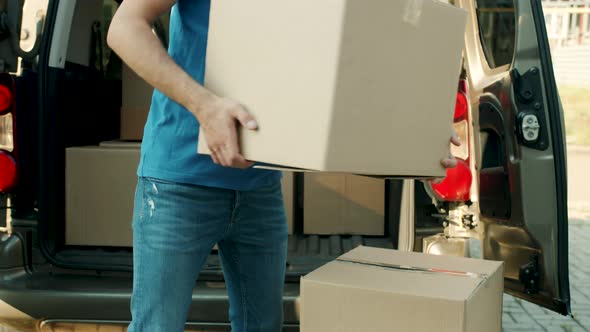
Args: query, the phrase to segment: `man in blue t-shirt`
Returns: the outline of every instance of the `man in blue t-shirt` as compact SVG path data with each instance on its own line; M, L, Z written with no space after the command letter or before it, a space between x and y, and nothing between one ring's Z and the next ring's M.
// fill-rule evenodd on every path
M130 332L147 331L183 332L198 274L214 245L218 244L230 302L230 318L233 332L251 331L274 332L281 330L283 312L282 295L286 262L288 234L278 172L251 168L252 164L239 153L236 125L240 125L250 130L257 130L256 120L237 102L214 94L203 87L208 30L210 0L124 0L110 26L107 43L139 75L156 88L144 132L133 219L134 272ZM151 21L171 9L169 49L167 53L151 29ZM199 131L206 136L212 153L212 157L196 154ZM452 158L441 161L447 167L454 167L456 161Z

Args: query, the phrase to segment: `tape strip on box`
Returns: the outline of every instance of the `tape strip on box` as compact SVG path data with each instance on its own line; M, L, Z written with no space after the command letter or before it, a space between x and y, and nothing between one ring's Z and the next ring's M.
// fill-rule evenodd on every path
M481 279L483 281L489 277L487 274L484 274L469 272L448 270L442 269L424 268L391 264L379 263L357 260L353 260L339 258L335 260L338 262L350 264L357 264L361 265L378 267L393 270L412 272L425 273L441 274L457 276L466 277L477 279Z

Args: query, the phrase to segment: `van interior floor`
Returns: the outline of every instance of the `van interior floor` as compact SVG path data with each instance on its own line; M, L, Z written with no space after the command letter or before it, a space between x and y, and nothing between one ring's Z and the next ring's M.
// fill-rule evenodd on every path
M301 276L310 272L328 262L360 245L393 249L393 243L389 237L374 237L355 235L351 236L339 235L320 236L316 235L291 235L289 239L287 267L287 279L294 281ZM132 265L132 253L130 248L94 248L70 247L56 254L55 259L73 265L79 264L84 267L93 264L103 267L108 270L108 265L122 267L127 266L130 272ZM202 277L209 279L218 279L222 277L221 263L216 251L214 250L208 259L202 271Z

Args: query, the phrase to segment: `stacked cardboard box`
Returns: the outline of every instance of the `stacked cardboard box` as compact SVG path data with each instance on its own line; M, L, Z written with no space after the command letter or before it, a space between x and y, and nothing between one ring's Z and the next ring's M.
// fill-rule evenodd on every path
M397 331L430 332L500 332L502 319L503 279L503 266L501 262L495 262L447 256L438 256L364 247L359 247L302 278L301 283L301 332L346 332L369 331L374 332Z
M324 235L335 234L369 235L384 236L385 198L385 180L359 176L329 173L306 173L304 179L304 233Z
M137 181L136 172L140 156L139 143L134 144L126 143L112 143L107 146L74 147L66 149L66 245L103 246L115 246L126 247L132 245L132 229L131 224L135 189Z
M136 172L140 156L139 143L121 142L106 142L98 146L76 147L66 149L66 245L132 247L132 219L135 189L137 181ZM285 173L283 179L283 192L290 234L292 234L293 224L293 173Z
M122 96L121 119L121 130L120 137L124 140L142 140L143 136L143 131L149 112L153 92L153 88L141 78L132 70L127 66L123 64L122 73Z

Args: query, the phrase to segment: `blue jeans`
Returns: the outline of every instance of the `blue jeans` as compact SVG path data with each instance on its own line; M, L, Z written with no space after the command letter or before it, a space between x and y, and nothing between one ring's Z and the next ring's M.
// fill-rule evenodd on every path
M281 330L283 315L282 299L285 274L288 233L280 184L254 191L243 192L175 183L149 178L139 178L136 191L133 224L134 265L133 292L131 304L132 320L128 332L183 332L192 300L192 292L201 269L214 245L218 243L230 304L229 315L233 332L257 331L262 332L277 332Z

